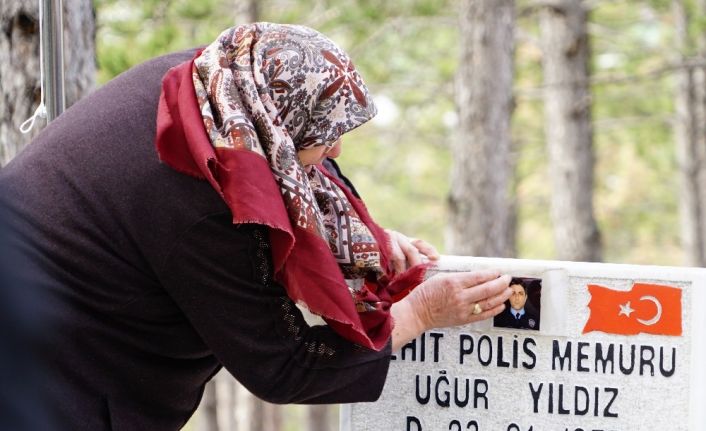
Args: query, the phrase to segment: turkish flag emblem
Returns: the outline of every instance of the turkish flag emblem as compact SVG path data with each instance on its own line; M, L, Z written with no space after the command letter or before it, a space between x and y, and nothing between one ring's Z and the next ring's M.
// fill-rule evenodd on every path
M682 315L681 306L682 290L674 287L661 285L641 283L635 283L630 291L620 291L593 284L588 285L588 289L591 295L591 299L588 305L590 312L589 318L584 327L583 333L598 331L614 334L632 335L643 333L678 336L682 334Z

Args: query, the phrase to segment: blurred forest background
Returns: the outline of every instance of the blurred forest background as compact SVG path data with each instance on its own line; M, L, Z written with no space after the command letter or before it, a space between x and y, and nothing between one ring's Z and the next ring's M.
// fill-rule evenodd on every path
M346 136L343 155L338 159L381 225L433 242L443 253L545 259L585 260L641 264L706 266L706 0L241 0L64 0L67 105L135 64L158 55L212 41L225 27L258 20L303 24L317 29L339 43L350 54L372 92L380 112L376 120ZM15 131L21 121L31 116L39 101L37 0L3 0L0 12L3 28L0 38L0 162L6 163L30 138ZM208 386L201 408L186 428L193 431L238 430L336 430L335 407L270 406L255 400L224 374Z

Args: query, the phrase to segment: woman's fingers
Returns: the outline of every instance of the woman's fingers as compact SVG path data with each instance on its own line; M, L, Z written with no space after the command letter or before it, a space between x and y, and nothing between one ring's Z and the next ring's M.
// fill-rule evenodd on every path
M434 246L427 242L423 240L417 239L410 239L411 244L417 249L420 254L432 260L437 260L441 257L438 252Z
M483 316L485 311L494 309L496 307L503 304L512 292L508 285L511 277L503 276L463 289L458 295L458 300L462 306L462 316L468 322L477 321L479 316Z
M418 239L410 238L403 234L392 230L386 229L387 234L390 236L390 241L392 254L391 259L391 264L393 269L396 273L400 273L411 267L424 263L427 259L432 260L438 260L440 255L434 246L425 241Z
M386 230L386 231L390 237L391 250L392 254L391 259L391 263L394 271L398 273L404 272L408 268L422 263L422 255L418 249L418 248L413 245L408 237L398 232L390 230Z
M393 231L387 231L391 239L390 243L391 253L391 262L394 273L400 273L404 271L406 266L406 259L404 254L396 238Z
M482 310L491 310L501 305L504 305L506 301L511 297L512 290L508 288L502 291L498 294L494 296L486 298L477 302Z
M511 276L505 275L482 282L476 284L465 289L462 293L464 301L475 303L498 296L509 298L511 291L509 288L509 284L511 280Z
M422 257L418 249L411 243L407 237L401 234L397 233L398 243L405 257L407 267L411 267L422 263Z
M441 282L451 285L450 287L457 287L465 289L471 288L475 288L482 284L500 278L500 273L495 270L477 270L479 271L465 272L449 273L435 276L439 277Z

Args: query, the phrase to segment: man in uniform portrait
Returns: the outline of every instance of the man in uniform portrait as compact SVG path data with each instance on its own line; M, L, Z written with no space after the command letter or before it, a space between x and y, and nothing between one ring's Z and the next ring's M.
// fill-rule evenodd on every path
M524 329L539 330L540 324L539 312L528 301L528 287L534 279L529 279L513 278L510 284L513 293L506 304L506 310L494 317L494 326L507 328Z

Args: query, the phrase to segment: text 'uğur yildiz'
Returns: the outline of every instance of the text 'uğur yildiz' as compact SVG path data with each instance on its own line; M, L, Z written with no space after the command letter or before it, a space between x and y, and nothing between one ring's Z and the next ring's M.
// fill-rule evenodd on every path
M432 363L455 363L470 370L481 368L516 369L546 373L549 369L557 377L564 374L584 373L588 374L633 376L639 378L670 378L675 374L677 349L673 347L602 342L588 342L557 339L552 340L551 364L542 364L536 340L531 337L481 335L461 333L456 340L457 348L452 350L456 358L442 358L442 344L450 341L444 340L444 334L431 332L403 347L393 360ZM517 383L514 388L526 387L532 404L528 410L536 414L566 415L588 417L619 418L619 413L616 408L620 394L620 387L573 384L551 381L526 381ZM463 375L454 364L455 376L444 370L415 374L413 380L415 400L419 405L434 405L445 408L453 407L482 410L493 410L492 386L493 382L486 378Z

